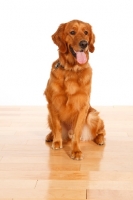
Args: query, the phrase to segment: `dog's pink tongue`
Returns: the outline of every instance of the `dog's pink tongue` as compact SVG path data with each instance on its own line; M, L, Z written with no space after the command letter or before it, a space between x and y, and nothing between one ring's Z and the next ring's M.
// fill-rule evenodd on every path
M87 58L85 53L83 52L76 52L76 56L78 63L83 64L87 62Z

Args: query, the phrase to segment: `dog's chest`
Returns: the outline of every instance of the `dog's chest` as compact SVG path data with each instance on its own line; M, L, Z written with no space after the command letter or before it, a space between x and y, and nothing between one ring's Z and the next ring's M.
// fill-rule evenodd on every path
M71 74L67 74L65 75L64 80L62 84L62 88L64 91L66 95L66 96L73 95L80 91L81 90L82 80L82 78L78 75L80 74L76 74L72 73Z
M60 94L60 93L64 93L64 95L68 97L68 96L73 95L73 96L79 92L82 93L86 93L87 88L90 84L91 78L91 74L88 69L84 69L84 70L76 72L74 71L63 71L63 70L56 72L58 73L56 77L57 77L55 81L56 86L59 86L58 89L57 93Z
M64 81L65 90L67 94L72 95L77 94L79 91L79 93L83 93L88 94L88 88L90 87L91 83L91 72L89 68L88 68L86 69L85 69L81 71L70 73L66 74Z
M73 107L74 110L80 109L88 100L90 94L91 78L91 69L88 68L81 71L76 72L72 71L67 71L58 69L55 71L54 72L53 77L50 82L51 88L51 94L52 104L58 109L62 106L66 108L69 107Z

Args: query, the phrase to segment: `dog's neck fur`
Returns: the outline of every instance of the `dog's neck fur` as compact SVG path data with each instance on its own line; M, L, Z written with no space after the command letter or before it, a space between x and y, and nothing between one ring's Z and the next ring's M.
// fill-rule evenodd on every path
M61 65L63 66L65 70L76 71L74 72L78 71L83 70L83 69L88 67L88 62L82 65L81 65L78 63L70 52L66 53L61 53L59 50L59 59L60 65ZM88 60L89 58L89 52L88 54ZM69 55L69 60L68 58Z

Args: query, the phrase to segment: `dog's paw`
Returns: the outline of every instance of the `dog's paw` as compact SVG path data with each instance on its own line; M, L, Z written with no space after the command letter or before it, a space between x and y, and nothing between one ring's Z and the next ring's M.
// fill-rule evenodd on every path
M82 160L83 159L83 155L81 151L80 150L78 151L72 151L70 158L71 157L73 159L78 160Z
M99 136L98 134L94 140L95 143L99 145L104 145L104 135L103 134L99 134Z
M53 141L52 145L52 149L56 149L55 150L63 148L62 143L62 141Z
M53 135L51 131L46 137L45 140L47 142L52 142L53 140Z

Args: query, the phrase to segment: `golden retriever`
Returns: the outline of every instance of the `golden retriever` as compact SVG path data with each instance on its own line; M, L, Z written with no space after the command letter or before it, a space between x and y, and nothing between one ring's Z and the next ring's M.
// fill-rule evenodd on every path
M83 159L83 155L79 144L81 140L94 140L97 144L102 145L104 144L104 137L105 133L104 124L100 118L97 111L90 106L91 81L92 79L92 69L88 63L89 57L89 52L93 53L95 49L94 45L95 39L94 32L93 34L91 24L76 20L69 21L71 22L61 24L56 31L52 36L53 41L58 47L59 54L59 58L53 63L49 79L44 93L46 97L48 104L49 115L48 116L48 123L51 131L46 137L46 141L52 141L52 149L58 149L62 148L62 140L68 136L71 140L72 145L72 149L70 157L73 159L79 160Z

